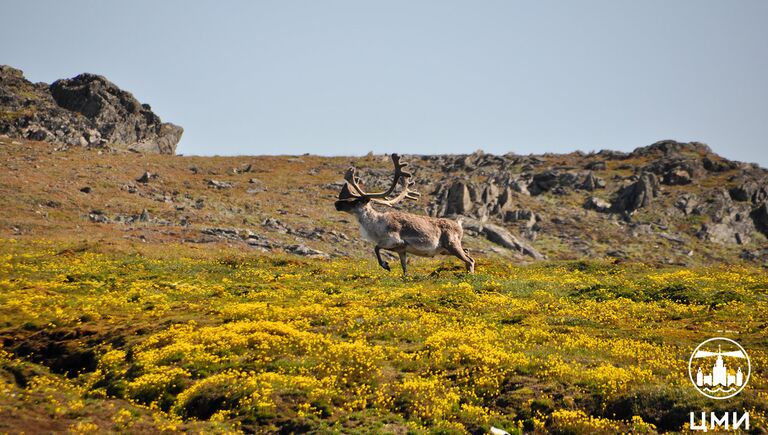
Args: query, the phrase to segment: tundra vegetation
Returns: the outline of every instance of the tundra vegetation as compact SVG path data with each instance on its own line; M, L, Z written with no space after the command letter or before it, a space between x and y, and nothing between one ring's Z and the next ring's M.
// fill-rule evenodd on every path
M286 255L259 255L232 248L201 250L183 244L147 245L128 250L97 244L2 238L0 250L0 432L174 432L179 431L281 433L486 433L492 425L514 433L593 433L686 431L689 411L749 411L751 428L767 430L768 399L766 329L768 322L768 274L748 265L688 269L602 261L546 261L520 266L496 259L478 258L478 272L471 276L454 260L421 259L407 278L385 272L369 259L307 259ZM753 370L747 388L732 400L712 401L696 393L687 376L687 359L699 341L718 334L736 338L750 354Z
M449 433L486 433L492 425L512 433L596 433L685 431L690 412L749 412L752 431L766 431L768 316L768 180L764 168L723 159L701 144L664 141L629 153L604 152L533 156L476 154L463 156L408 156L422 200L399 204L402 211L429 216L465 215L464 245L477 261L477 275L466 274L464 265L454 258L413 259L406 279L377 265L353 218L333 210L346 167L359 167L362 186L373 191L386 190L392 163L388 156L342 157L294 156L205 157L132 153L109 147L73 147L0 136L0 198L0 432L62 432ZM698 394L687 378L687 360L697 343L714 336L732 337L746 348L754 368L746 389L732 399L715 401Z

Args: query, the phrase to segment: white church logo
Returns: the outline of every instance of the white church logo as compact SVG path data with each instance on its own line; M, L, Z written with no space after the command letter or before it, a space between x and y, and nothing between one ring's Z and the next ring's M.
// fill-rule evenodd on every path
M690 358L688 368L691 381L699 392L712 399L724 399L732 397L739 393L747 384L751 370L751 364L745 349L735 341L727 338L718 337L706 340L697 346Z

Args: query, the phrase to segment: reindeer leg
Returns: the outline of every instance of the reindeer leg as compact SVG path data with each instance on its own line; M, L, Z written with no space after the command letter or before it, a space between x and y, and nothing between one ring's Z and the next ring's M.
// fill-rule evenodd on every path
M474 273L474 267L475 263L474 258L470 257L467 250L463 249L460 242L453 242L455 243L450 243L447 249L450 254L455 256L464 262L469 273Z
M406 256L406 252L407 251L403 250L402 251L398 251L398 253L400 260L401 265L403 272L403 276L406 276L407 274Z
M386 262L382 260L380 252L381 248L377 245L374 249L374 252L378 261L379 265L383 268L388 271L391 271L390 267L387 262Z

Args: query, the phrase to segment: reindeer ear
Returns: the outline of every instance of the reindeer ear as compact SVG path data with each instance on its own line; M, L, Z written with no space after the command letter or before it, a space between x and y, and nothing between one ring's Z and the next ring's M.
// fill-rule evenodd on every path
M357 196L352 194L349 187L349 183L345 182L339 194L338 199L341 200L346 200L351 199L357 197Z

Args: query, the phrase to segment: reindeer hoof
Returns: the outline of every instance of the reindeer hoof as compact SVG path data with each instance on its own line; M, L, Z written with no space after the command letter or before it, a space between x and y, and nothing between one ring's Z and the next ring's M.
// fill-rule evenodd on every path
M386 262L382 262L384 263L380 263L381 267L386 270L389 271L391 271L389 264Z

